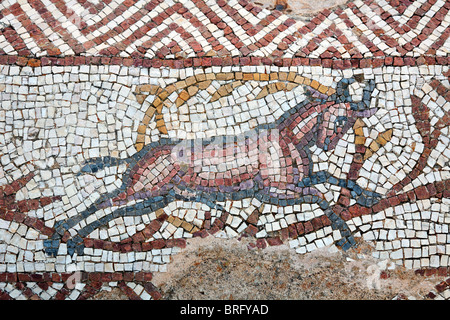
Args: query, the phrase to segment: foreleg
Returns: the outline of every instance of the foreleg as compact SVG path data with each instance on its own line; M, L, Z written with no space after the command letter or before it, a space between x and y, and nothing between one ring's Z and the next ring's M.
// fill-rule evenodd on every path
M68 253L72 256L76 251L78 255L82 255L84 251L84 244L83 239L99 227L107 225L112 220L120 217L133 216L138 216L151 213L166 206L170 202L174 200L173 196L168 195L166 196L161 196L148 199L128 207L120 208L115 210L111 213L97 219L76 231L76 235L66 241ZM46 252L50 254L56 255L60 244L62 234L61 233L75 226L78 222L82 220L90 214L87 209L82 213L80 215L83 219L74 219L67 221L60 226L59 229L58 235L53 237L52 240L43 241L46 248Z

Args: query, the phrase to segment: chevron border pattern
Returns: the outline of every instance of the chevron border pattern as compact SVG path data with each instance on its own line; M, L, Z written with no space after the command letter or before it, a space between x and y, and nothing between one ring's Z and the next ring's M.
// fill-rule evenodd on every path
M447 57L449 52L450 18L448 1L438 0L399 1L395 0L359 0L348 3L344 9L324 10L308 22L293 19L277 11L268 11L255 6L245 0L190 0L174 1L112 0L96 2L77 0L41 0L19 1L8 0L0 3L0 54L27 57L105 56L138 59L179 59L209 57L235 57L335 59L362 59L382 57L415 57L428 56Z

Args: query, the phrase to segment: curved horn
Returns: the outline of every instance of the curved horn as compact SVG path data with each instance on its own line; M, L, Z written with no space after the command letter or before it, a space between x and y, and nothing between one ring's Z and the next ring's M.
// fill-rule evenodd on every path
M338 82L336 87L336 91L335 95L334 100L339 103L344 103L348 102L352 103L352 98L349 92L349 85L357 81L353 78L344 78Z

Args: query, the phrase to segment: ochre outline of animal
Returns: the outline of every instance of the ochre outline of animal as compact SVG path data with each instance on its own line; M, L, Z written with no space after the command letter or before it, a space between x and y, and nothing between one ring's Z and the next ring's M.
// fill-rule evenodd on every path
M137 130L138 134L136 141L136 148L138 152L145 146L145 136L147 128L154 116L157 129L163 134L167 134L168 131L163 118L162 110L164 105L170 108L172 105L168 98L173 92L180 91L174 105L178 108L181 106L199 91L208 88L214 80L223 81L232 81L219 87L211 96L210 103L229 95L237 88L243 85L248 81L272 82L263 87L261 91L255 98L255 100L261 99L271 94L281 91L290 91L299 86L306 86L322 94L329 96L335 93L335 89L321 84L317 81L301 76L294 72L249 73L241 72L226 72L222 73L212 73L200 74L183 79L171 84L164 88L156 85L147 84L136 86L135 93L138 102L142 104L149 95L156 95L151 104L147 108L143 119Z

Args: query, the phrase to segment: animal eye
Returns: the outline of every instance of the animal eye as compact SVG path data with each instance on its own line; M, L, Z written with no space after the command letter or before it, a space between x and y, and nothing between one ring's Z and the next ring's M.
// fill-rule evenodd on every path
M348 117L340 116L334 122L334 130L336 133L338 128L342 129L346 124L348 119L346 118Z

